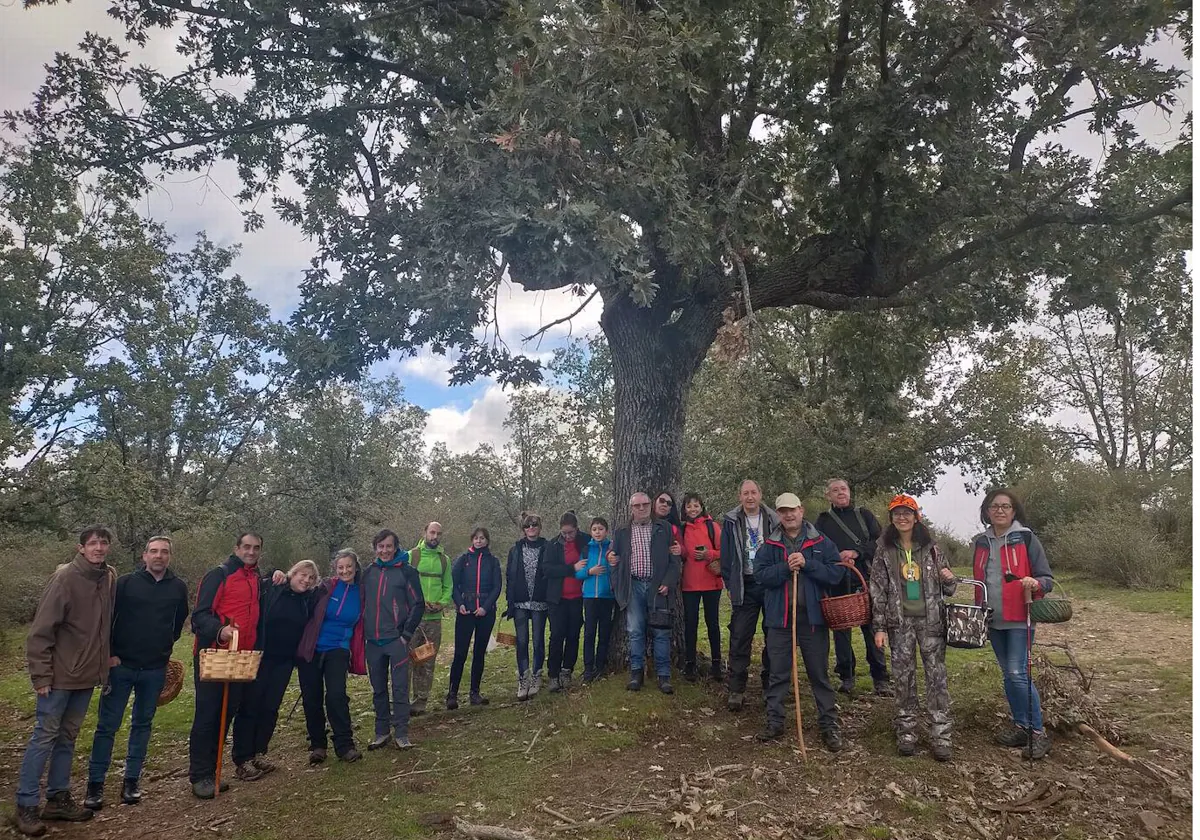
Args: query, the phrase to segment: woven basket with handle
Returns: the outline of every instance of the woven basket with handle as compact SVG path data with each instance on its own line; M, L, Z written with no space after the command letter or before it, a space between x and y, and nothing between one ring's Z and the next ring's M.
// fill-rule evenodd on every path
M515 647L517 643L517 639L515 634L506 632L496 632L496 640L499 645L511 647Z
M860 579L862 591L842 596L823 596L820 602L822 614L829 629L833 631L843 630L866 625L870 622L870 602L865 579L853 563L843 561L836 564L850 569Z
M424 632L418 626L418 630L422 635L425 640L422 644L410 647L409 654L412 661L416 664L422 664L435 658L437 652L435 647Z
M201 649L199 653L200 681L251 682L255 679L262 657L262 651L238 649L239 633L237 628L233 626L229 649L209 648Z
M1047 597L1033 600L1029 603L1029 612L1031 621L1038 623L1062 623L1070 620L1073 614L1073 610L1071 602L1065 595L1061 595L1056 592Z
M155 705L160 707L168 704L178 696L182 689L185 676L184 665L178 660L172 659L167 663L165 682Z

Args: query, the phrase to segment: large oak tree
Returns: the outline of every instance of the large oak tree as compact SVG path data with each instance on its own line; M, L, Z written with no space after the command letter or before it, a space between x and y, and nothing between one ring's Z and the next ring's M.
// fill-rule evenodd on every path
M614 503L640 488L679 486L685 396L728 308L738 318L760 309L805 303L834 310L919 305L940 321L1001 323L1022 309L1030 280L1086 226L1151 224L1190 205L1189 140L1159 150L1140 139L1129 117L1139 106L1173 107L1183 74L1150 58L1144 44L1179 33L1190 48L1190 10L1186 2L889 0L540 2L536 0L208 0L114 0L112 10L134 42L176 33L187 69L171 73L132 64L122 45L91 35L75 55L58 55L31 108L11 121L79 167L104 166L136 186L147 171L205 171L222 158L236 161L248 209L262 193L319 245L297 317L309 366L346 375L391 352L459 349L458 380L487 374L509 383L537 378L537 365L491 337L497 287L508 278L530 290L569 288L603 303L601 323L612 351L615 388ZM1062 144L1062 133L1105 133L1104 158L1090 160Z

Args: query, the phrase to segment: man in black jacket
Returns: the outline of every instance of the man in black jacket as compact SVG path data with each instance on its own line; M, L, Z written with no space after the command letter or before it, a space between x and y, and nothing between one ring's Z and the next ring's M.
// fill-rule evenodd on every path
M116 582L111 633L111 664L107 685L99 703L98 718L92 746L85 806L93 810L102 809L105 777L110 766L115 737L124 717L131 693L134 697L121 798L123 804L134 805L141 801L139 780L147 752L158 699L166 678L166 667L189 612L187 585L169 569L173 544L168 536L153 536L147 542L142 558L144 566L141 570L121 576Z
M665 694L674 693L670 681L671 616L672 600L681 575L680 559L670 551L673 540L670 523L651 519L651 503L648 494L638 492L630 498L632 525L616 530L608 559L613 571L612 585L616 601L626 612L626 628L629 640L631 675L627 690L638 691L643 686L647 632L653 636L653 657L660 691Z
M831 506L829 511L820 514L815 524L818 530L836 545L842 562L852 562L865 579L869 581L869 569L881 531L880 523L869 509L853 505L848 482L842 478L832 478L827 483L825 495ZM855 682L856 662L852 644L852 630L834 631L836 672L840 678L839 692L851 695ZM864 637L866 655L876 694L883 696L893 696L884 653L876 646L873 627L868 623L861 628ZM846 595L861 588L858 577L848 572L842 585L831 591L832 595Z

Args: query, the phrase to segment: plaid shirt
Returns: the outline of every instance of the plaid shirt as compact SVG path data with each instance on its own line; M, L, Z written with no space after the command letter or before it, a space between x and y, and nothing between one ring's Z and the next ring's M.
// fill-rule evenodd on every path
M640 524L631 524L631 549L630 572L633 579L644 581L649 580L652 576L652 563L650 553L650 547L653 523Z

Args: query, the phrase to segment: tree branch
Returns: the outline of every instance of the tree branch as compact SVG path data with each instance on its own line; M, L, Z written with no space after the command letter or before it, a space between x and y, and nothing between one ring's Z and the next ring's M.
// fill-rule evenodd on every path
M523 338L522 342L527 343L543 335L554 327L571 321L583 311L599 293L599 289L595 288L579 307L569 314L550 323L543 326L532 334ZM540 348L540 340L538 345Z
M1063 99L1084 77L1085 70L1077 65L1070 68L1059 83L1040 105L1029 120L1016 134L1010 152L1008 169L1009 173L1019 173L1023 169L1025 155L1028 145L1045 126L1043 125L1049 113L1062 105Z

